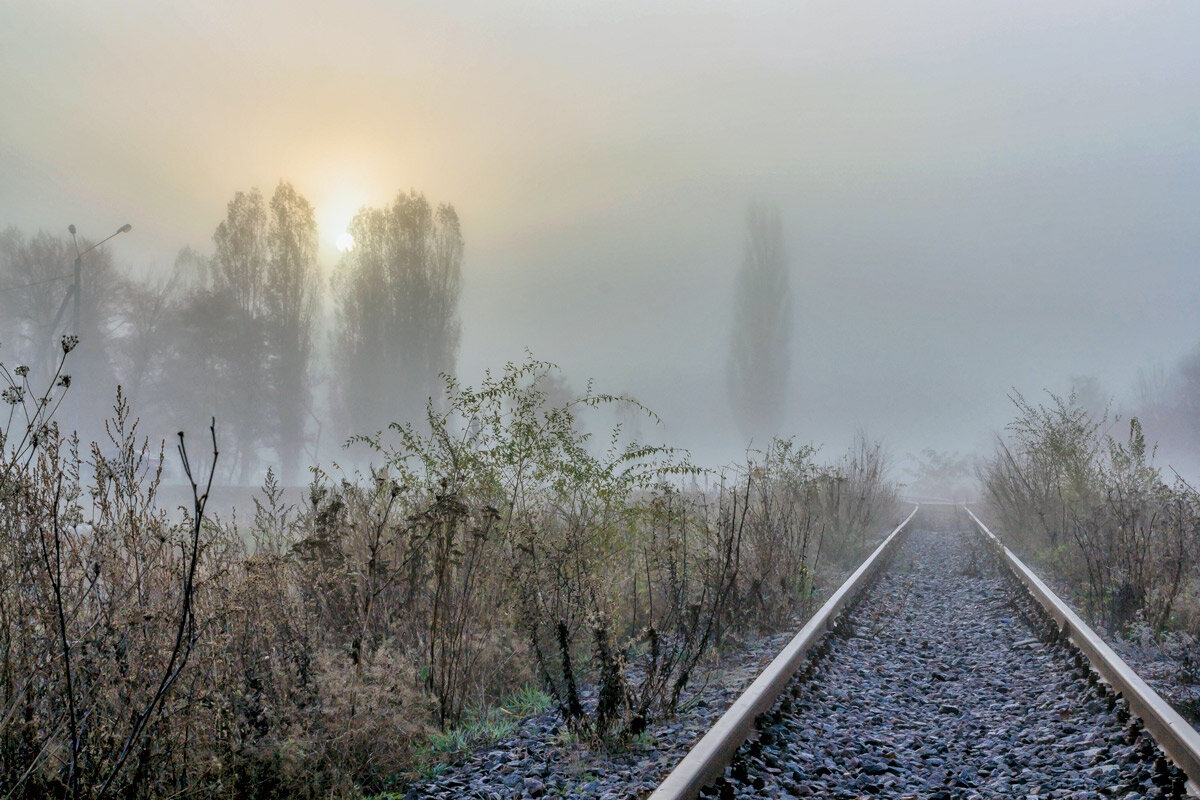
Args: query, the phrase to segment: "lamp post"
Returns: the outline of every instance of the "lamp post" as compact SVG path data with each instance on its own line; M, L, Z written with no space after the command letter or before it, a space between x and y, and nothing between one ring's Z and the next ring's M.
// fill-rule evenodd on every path
M74 285L72 291L74 296L73 311L73 333L78 336L80 332L80 305L82 256L98 247L120 234L131 231L131 225L127 223L104 239L90 246L83 251L79 250L76 236L76 228L74 224L69 225L68 229L72 236L77 255L74 261Z
M81 281L82 265L82 256L95 249L117 236L131 230L131 225L127 223L105 238L80 251L76 237L76 227L73 223L68 226L76 252L76 256L74 260L74 282L64 299L51 325L47 347L49 347L62 316L66 308L67 302L73 298L73 334L79 337L81 321L81 301L82 285ZM78 404L74 408L72 428L78 430Z

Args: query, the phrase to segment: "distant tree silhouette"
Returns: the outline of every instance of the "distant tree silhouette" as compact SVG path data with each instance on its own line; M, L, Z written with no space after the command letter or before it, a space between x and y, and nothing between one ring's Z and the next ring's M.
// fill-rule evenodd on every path
M394 421L414 421L422 417L427 398L441 396L440 373L454 374L460 335L457 307L461 288L462 236L458 217L452 205L441 205L435 211L422 194L401 192L388 208L363 208L348 228L356 245L341 258L333 282L336 304L336 333L334 371L343 434L371 433Z
M274 449L281 464L280 476L293 481L298 475L311 402L312 329L320 286L317 274L317 229L312 205L289 184L281 181L268 204L258 189L235 193L213 235L214 253L207 263L187 252L180 256L187 274L176 278L188 288L176 304L171 363L163 378L177 413L189 420L202 410L204 418L215 413L231 431L226 448L231 480L250 482L263 445Z
M727 371L727 386L730 400L741 434L747 438L765 438L781 432L790 364L791 302L787 259L783 241L780 215L776 208L752 203L747 213L747 233L744 262L736 278L733 325Z
M213 236L214 250L211 274L217 289L228 293L240 309L249 316L261 316L264 311L264 298L269 256L268 245L268 215L263 196L256 187L247 192L238 191L227 205L226 218L218 224Z
M1182 357L1178 363L1175 396L1180 431L1177 435L1190 444L1194 452L1200 450L1200 343Z
M157 408L155 428L166 433L172 423L176 429L196 430L207 415L217 416L229 442L222 447L222 462L230 455L224 478L232 482L248 483L258 463L258 451L264 436L265 416L262 404L266 396L264 375L250 357L262 339L259 321L243 312L230 292L202 286L191 289L179 299L172 318L169 362L163 372L160 397L165 400Z
M160 404L164 369L172 354L173 334L177 307L181 294L181 282L178 270L171 275L129 281L119 304L119 338L114 342L113 355L119 381L137 417L155 414ZM174 426L168 424L160 431L163 437L179 429L179 420Z
M69 236L55 236L43 231L30 238L14 227L0 233L0 338L8 358L31 366L34 383L47 375L59 356L58 335L72 333L81 339L66 369L77 387L87 387L69 393L58 416L68 426L77 424L89 435L98 435L98 422L106 417L114 396L116 384L112 353L119 313L119 300L125 293L128 281L114 268L110 250L102 246L82 255L79 330L73 330L72 302L63 305L71 288L76 247ZM86 251L93 242L81 237L78 241L79 251Z
M239 340L246 326L247 314L237 306L231 293L214 289L213 258L186 247L181 250L169 275L134 283L122 305L121 338L117 345L118 374L136 415L152 441L171 437L177 430L200 430L219 412L222 432L245 429L233 416L232 407L247 411L239 396L230 396L237 384L236 371L244 344ZM230 480L236 479L243 448L231 441L223 449L222 474ZM257 458L257 442L243 450L246 459Z
M268 400L265 286L269 259L267 208L261 192L256 187L248 192L238 191L227 205L226 218L217 225L213 238L215 248L209 273L213 284L207 289L192 293L185 305L186 327L212 346L211 353L218 363L212 365L212 376L219 384L219 405L214 411L232 429L228 448L233 479L245 484L257 465L259 448L268 438L266 408Z
M269 254L264 295L266 318L271 425L274 446L281 463L281 476L285 482L295 481L298 476L307 420L311 405L310 365L313 347L313 322L320 286L317 271L317 229L313 208L290 184L280 183L271 199L268 235Z

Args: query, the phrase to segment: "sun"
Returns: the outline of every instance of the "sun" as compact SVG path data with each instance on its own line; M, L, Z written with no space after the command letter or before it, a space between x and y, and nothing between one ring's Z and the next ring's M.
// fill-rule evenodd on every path
M348 232L343 232L337 236L335 243L336 249L340 252L344 253L353 249L355 242L353 235Z

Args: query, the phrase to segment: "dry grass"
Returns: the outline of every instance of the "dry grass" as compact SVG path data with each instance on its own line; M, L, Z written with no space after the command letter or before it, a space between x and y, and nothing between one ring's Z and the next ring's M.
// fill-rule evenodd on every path
M1168 482L1153 462L1153 448L1148 447L1137 418L1130 420L1128 437L1119 440L1106 432L1107 419L1093 417L1072 398L1051 397L1050 404L1036 405L1015 394L1018 415L980 475L990 505L1006 538L1055 572L1079 595L1091 616L1110 629L1125 629L1138 621L1155 631L1184 630L1200 634L1197 624L1198 587L1194 577L1200 561L1200 493L1180 479Z
M625 441L617 431L603 448L588 441L577 416L596 406L631 401L592 393L554 406L537 387L550 366L530 361L470 389L450 383L441 413L431 408L427 435L408 424L371 440L380 467L367 476L317 475L303 504L288 507L270 474L248 532L205 519L202 475L193 508L175 516L157 507L156 460L119 397L107 444L86 454L46 423L54 401L18 399L0 445L0 797L350 796L396 789L459 724L490 720L486 708L531 682L544 686L578 735L627 742L657 716L670 713L704 657L730 632L772 627L811 597L813 573L822 557L850 558L889 501L880 449L861 445L835 466L819 466L813 450L780 440L704 491L682 453Z

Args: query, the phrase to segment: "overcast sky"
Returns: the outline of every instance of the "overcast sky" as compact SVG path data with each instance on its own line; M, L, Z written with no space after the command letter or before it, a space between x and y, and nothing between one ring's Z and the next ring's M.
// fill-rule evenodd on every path
M468 382L528 349L562 365L572 383L635 394L667 421L661 437L711 463L735 457L740 448L723 386L735 273L742 260L745 206L754 199L779 205L791 260L795 318L788 428L839 450L858 426L888 441L895 452L982 447L1008 417L1007 390L1064 389L1071 375L1094 375L1114 394L1126 394L1141 366L1172 362L1200 338L1200 2L1019 2L456 2L70 2L3 0L0 11L0 225L63 232L69 222L95 240L128 221L134 230L111 244L115 260L141 272L168 270L183 244L205 251L234 191L289 180L317 207L327 271L335 261L334 240L360 205L380 205L410 187L458 208L466 241L460 374Z

